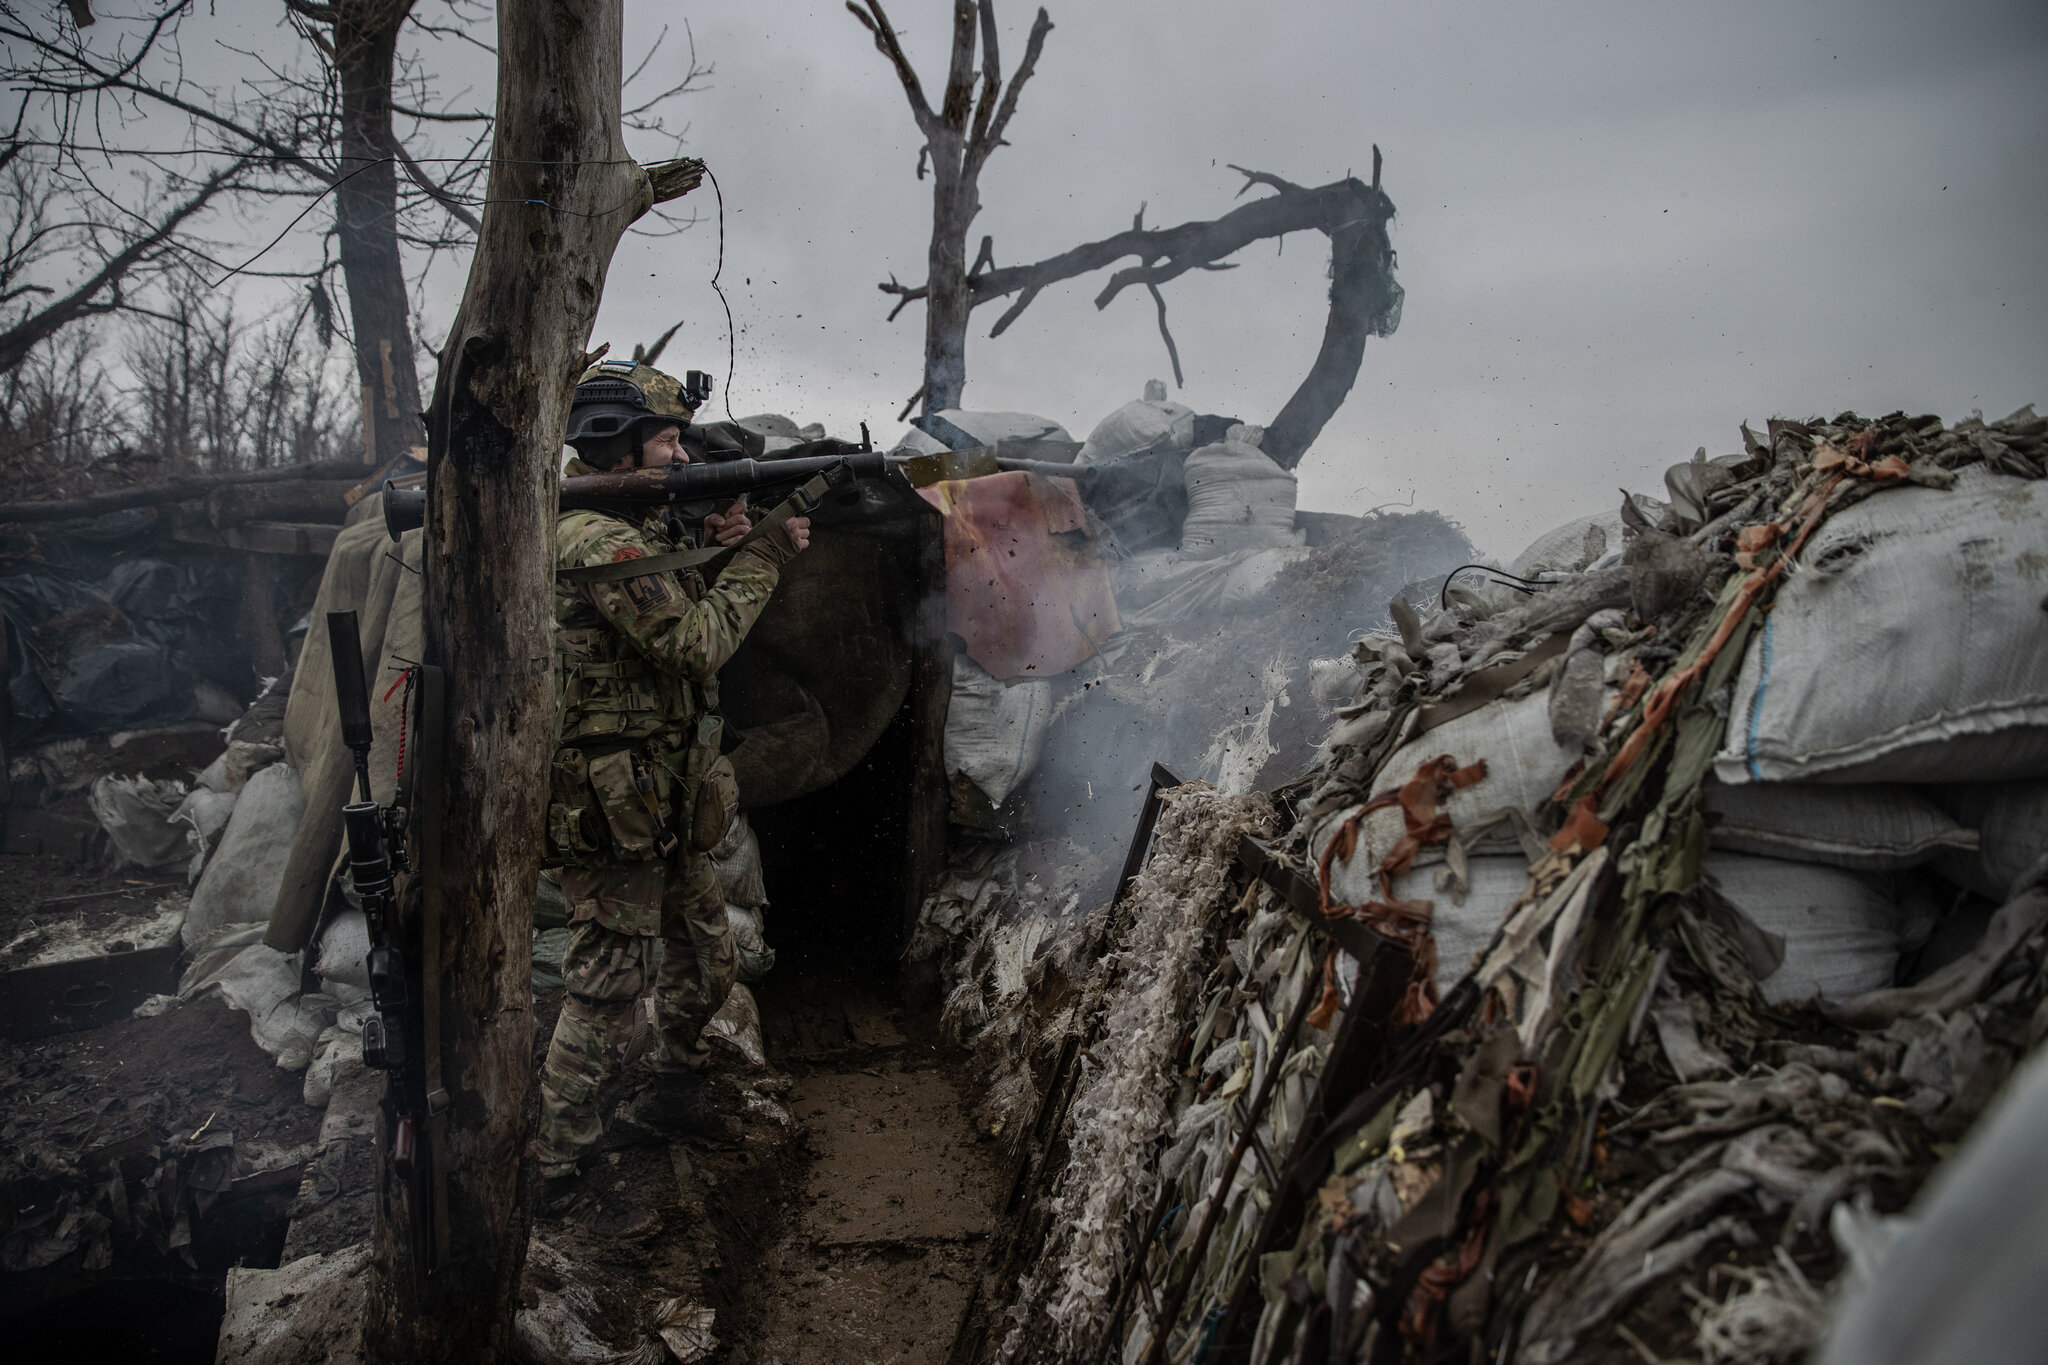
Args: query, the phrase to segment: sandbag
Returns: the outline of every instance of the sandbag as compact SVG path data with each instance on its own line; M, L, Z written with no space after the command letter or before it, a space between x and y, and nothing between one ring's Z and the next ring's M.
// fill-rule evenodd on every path
M200 786L189 792L170 818L185 827L190 863L189 880L196 884L203 872L205 863L224 832L239 798L237 793Z
M1979 839L1927 797L1910 787L1893 784L1759 783L1731 786L1708 780L1702 791L1710 824L1710 845L1716 848L1867 871L1889 871L1920 865L1946 852L1974 853Z
M182 782L156 781L141 776L119 777L110 775L99 778L92 786L88 799L90 809L112 843L119 864L147 868L159 867L183 857L187 849L186 828L172 818L187 795Z
M1392 881L1395 897L1408 901L1426 900L1432 902L1431 932L1437 948L1436 985L1440 994L1446 993L1471 970L1473 957L1487 948L1517 899L1529 886L1529 863L1520 855L1471 857L1468 861L1469 888L1461 904L1437 884L1438 876L1448 870L1443 862L1413 868Z
M212 941L228 925L269 921L306 805L297 773L288 763L276 763L256 774L247 783L193 894L191 911L184 930L184 944L195 951Z
M1069 447L1074 444L1068 431L1058 422L1034 414L947 409L939 412L911 419L913 426L941 442L946 448L954 450L996 446L1000 443L1015 446L1056 443Z
M2008 900L2019 877L2048 850L2048 780L1951 784L1936 789L1936 797L1950 816L1977 829L1980 845L1974 850L1946 850L1933 863L1935 870L1952 881L2000 904Z
M1255 548L1214 555L1193 555L1171 550L1159 550L1133 555L1111 566L1111 581L1122 626L1127 630L1169 626L1199 616L1260 610L1270 604L1272 589L1282 571L1313 553L1305 547L1288 546L1277 548Z
M318 1039L332 1021L324 1012L302 1003L297 956L282 954L262 943L248 943L227 956L194 964L180 984L179 998L189 1001L216 989L231 1007L249 1014L252 1039L284 1069L300 1070L311 1062Z
M2048 550L2048 496L2039 483L1972 466L1960 470L1952 491L1912 486L1880 492L1832 517L1819 528L1778 590L1775 606L1752 637L1735 685L1725 746L1715 761L1715 774L1726 783L1791 780L1945 782L2048 777L2048 629L2043 629L2041 565Z
M1622 549L1623 522L1619 511L1615 510L1573 519L1538 537L1508 565L1509 572L1520 577L1531 577L1546 571L1581 571L1609 552Z
M725 901L729 904L746 908L760 908L768 904L758 839L745 813L741 812L735 818L724 839L709 855L718 873Z
M315 972L325 983L338 982L363 990L369 989L368 956L370 948L368 927L364 911L350 907L337 913L320 936L315 962Z
M1485 778L1469 787L1454 791L1442 807L1457 828L1472 824L1482 815L1510 806L1529 812L1551 794L1580 755L1579 748L1558 745L1552 735L1547 695L1540 691L1522 699L1498 701L1448 721L1398 748L1383 764L1373 785L1375 790L1395 789L1410 779L1419 767L1440 755L1449 755L1461 768L1483 758L1489 767ZM1379 896L1372 871L1404 832L1404 819L1398 805L1372 812L1359 821L1357 842L1351 858L1332 862L1331 897L1334 903L1362 904ZM1319 830L1315 842L1318 855L1337 826L1334 819Z
M1773 1004L1809 1000L1819 995L1837 1001L1893 984L1899 957L1899 905L1887 878L1832 867L1712 850L1702 858L1701 873L1720 894L1760 928L1783 939L1783 962L1759 983L1764 999Z
M2048 1054L2038 1051L2010 1080L1994 1108L1979 1121L1962 1147L1942 1162L1906 1212L1911 1224L1876 1268L1868 1287L1842 1306L1816 1359L1820 1365L1921 1365L1925 1362L2017 1363L2039 1360L2048 1337L2048 1298L2040 1289L2048 1279L2048 1167L2040 1159L2041 1134L2048 1125Z
M1009 683L995 679L962 653L954 659L953 685L944 738L944 760L947 772L964 774L998 807L1032 774L1041 758L1053 709L1050 683L1041 679Z
M1165 386L1156 380L1148 382L1144 398L1127 403L1100 421L1090 432L1075 460L1076 465L1093 465L1142 450L1165 446L1185 451L1193 448L1195 415L1191 408L1166 400Z
M1243 424L1230 428L1223 443L1203 446L1188 455L1182 469L1188 509L1182 526L1181 553L1191 557L1206 557L1249 549L1305 545L1306 536L1295 529L1297 482L1294 474L1282 468L1259 449L1263 430Z

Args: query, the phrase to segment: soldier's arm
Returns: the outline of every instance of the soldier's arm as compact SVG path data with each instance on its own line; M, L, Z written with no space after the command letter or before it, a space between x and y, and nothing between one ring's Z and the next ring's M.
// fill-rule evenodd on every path
M644 656L664 671L694 681L708 680L728 661L762 611L779 580L779 569L798 549L779 528L736 554L700 600L692 604L673 575L659 574L613 582L584 585L597 611ZM622 526L590 541L577 558L584 563L605 563L648 555L651 551L630 528Z

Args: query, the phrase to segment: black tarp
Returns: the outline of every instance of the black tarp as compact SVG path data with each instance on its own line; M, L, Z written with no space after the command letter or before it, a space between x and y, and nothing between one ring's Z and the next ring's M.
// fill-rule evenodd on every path
M8 622L5 739L9 747L59 738L173 724L203 715L202 684L209 683L240 703L254 694L254 679L241 623L242 555L171 542L150 514L137 508L9 544L0 560L0 611Z

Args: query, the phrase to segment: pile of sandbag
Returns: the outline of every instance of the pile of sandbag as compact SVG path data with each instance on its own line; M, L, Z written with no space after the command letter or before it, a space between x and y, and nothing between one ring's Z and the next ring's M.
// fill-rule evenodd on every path
M1423 609L1396 602L1396 627L1315 671L1316 693L1340 704L1324 763L1289 792L1294 825L1207 933L1177 1052L1142 1085L1125 1077L1113 1121L1063 1100L1057 1069L1020 1149L1025 1233L1009 1255L1021 1289L989 1314L985 1338L1004 1360L1276 1359L1564 1361L1601 1348L1715 1361L1797 1358L1826 1336L1832 1309L1815 1266L1871 1271L1890 1241L1870 1201L1915 1190L2048 1028L2047 633L2040 626L2048 424L2026 410L1996 424L1903 417L1774 424L1739 455L1674 467L1666 503L1629 499L1624 545L1587 522L1525 559L1549 584L1534 595L1456 583ZM1092 1033L1116 1012L1138 926L1112 919L1107 952L1061 999L1084 1093L1117 1064ZM1139 1160L1078 1229L1037 1235L1057 1219L1104 1122Z

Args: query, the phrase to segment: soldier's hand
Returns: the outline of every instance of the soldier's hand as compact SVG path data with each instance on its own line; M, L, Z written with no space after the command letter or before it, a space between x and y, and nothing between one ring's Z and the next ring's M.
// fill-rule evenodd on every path
M807 516L790 517L785 524L792 540L798 550L807 549L810 543L810 521Z
M716 512L707 515L704 522L718 545L728 547L735 544L752 530L752 526L745 500L737 500L722 513Z

